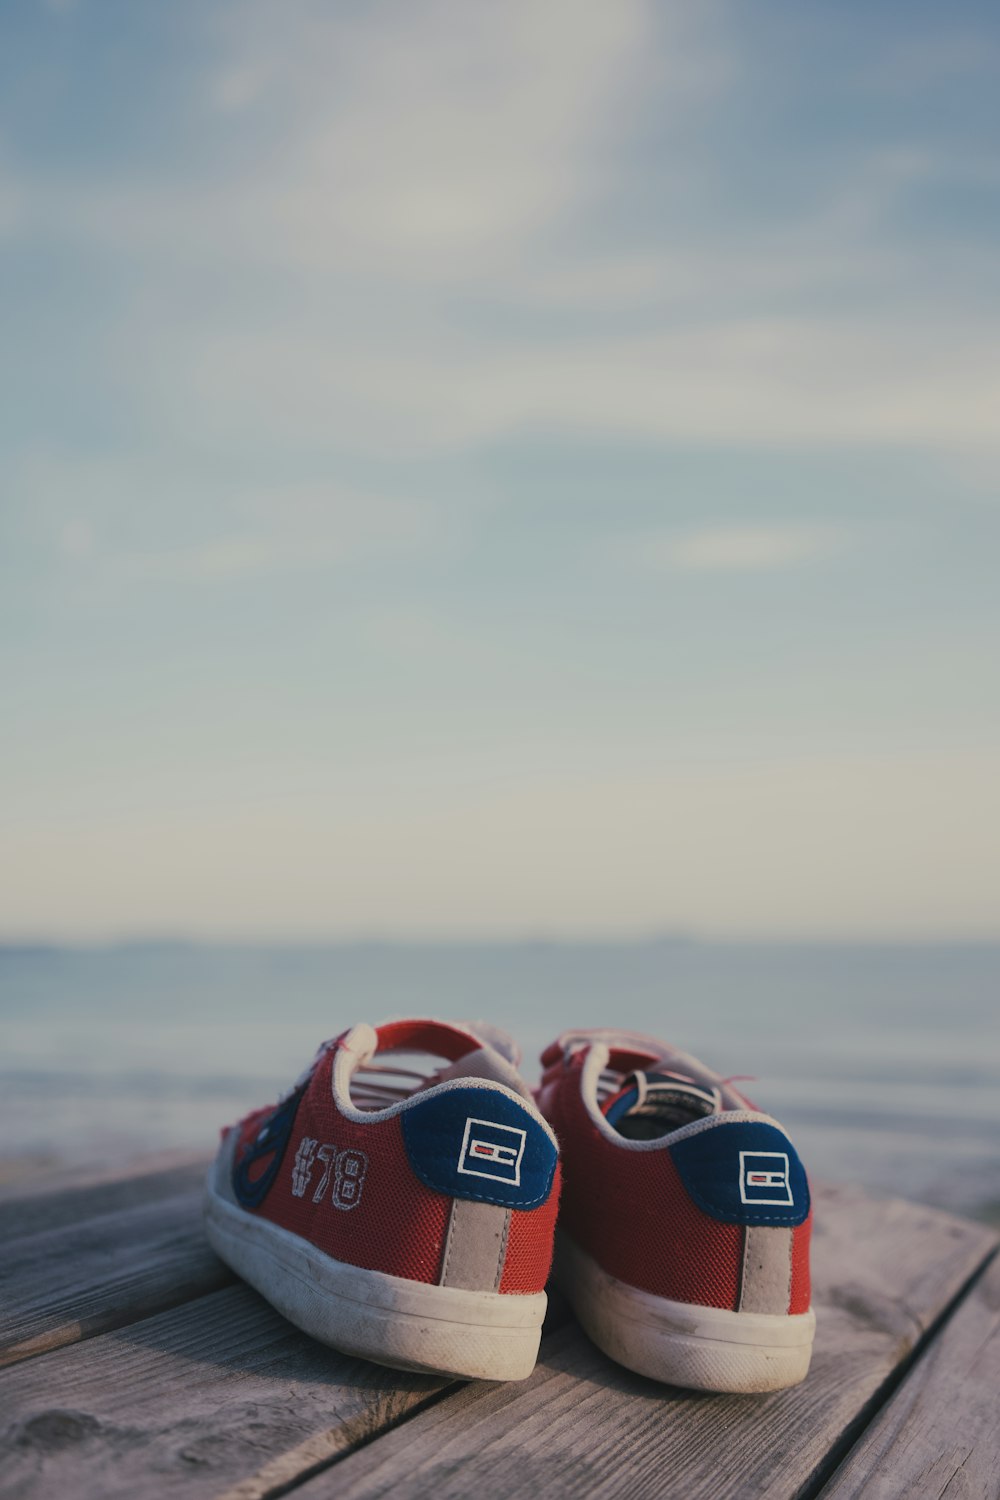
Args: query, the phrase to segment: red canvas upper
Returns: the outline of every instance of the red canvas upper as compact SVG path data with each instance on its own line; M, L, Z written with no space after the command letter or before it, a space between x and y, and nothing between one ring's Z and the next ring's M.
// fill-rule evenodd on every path
M246 1210L299 1236L338 1261L431 1285L441 1280L443 1251L454 1197L421 1181L406 1150L402 1112L383 1118L351 1118L340 1108L334 1095L332 1073L339 1052L350 1045L351 1033L346 1033L322 1050L304 1087L274 1180L260 1204ZM558 1167L549 1197L535 1208L511 1210L501 1293L531 1294L543 1291L550 1267L559 1184ZM453 1063L483 1046L478 1036L438 1022L409 1021L388 1024L377 1029L378 1051L427 1052ZM256 1111L238 1125L235 1167L254 1149L272 1110ZM260 1178L273 1166L275 1154L264 1151L248 1170L248 1179ZM470 1178L470 1189L483 1185Z
M538 1096L539 1106L559 1137L564 1177L560 1227L606 1271L632 1287L672 1300L731 1310L738 1308L746 1228L741 1222L726 1222L695 1202L681 1178L665 1139L663 1149L635 1150L610 1138L597 1127L585 1102L581 1086L583 1065L590 1046L584 1040L570 1051L556 1043L543 1054L545 1070ZM790 1313L805 1312L810 1305L809 1267L810 1217L792 1230ZM637 1046L612 1047L608 1066L619 1074L657 1062L656 1055ZM746 1102L729 1091L733 1104Z
M451 1201L425 1187L412 1173L403 1147L399 1115L364 1126L344 1117L336 1108L331 1091L331 1073L334 1050L321 1057L301 1102L282 1166L263 1204L253 1212L304 1238L337 1260L422 1282L436 1282ZM339 1150L353 1147L364 1152L368 1160L361 1200L353 1212L337 1212L327 1191L317 1203L313 1201L324 1167L322 1162L302 1196L294 1195L292 1169L298 1145L303 1138L329 1143Z

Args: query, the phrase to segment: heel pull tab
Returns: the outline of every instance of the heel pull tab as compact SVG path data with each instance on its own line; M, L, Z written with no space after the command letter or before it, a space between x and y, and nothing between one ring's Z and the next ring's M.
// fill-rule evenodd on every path
M439 1284L474 1291L498 1292L503 1274L512 1210L491 1204L455 1198L452 1204L447 1233L443 1249Z

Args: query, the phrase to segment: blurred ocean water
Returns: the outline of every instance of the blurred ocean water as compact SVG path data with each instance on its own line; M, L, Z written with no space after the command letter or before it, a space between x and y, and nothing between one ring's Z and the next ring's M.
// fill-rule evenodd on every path
M140 944L94 949L0 947L0 1182L26 1182L55 1166L88 1170L163 1149L213 1149L219 1127L286 1088L322 1040L356 1021L423 1013L490 1021L511 1031L524 1048L526 1077L536 1079L538 1053L562 1028L612 1024L655 1033L700 1056L724 1074L751 1075L750 1097L788 1125L812 1173L995 1218L1000 1208L1000 945L797 945L713 943L668 939L615 943L405 944L372 942L324 946L240 946Z

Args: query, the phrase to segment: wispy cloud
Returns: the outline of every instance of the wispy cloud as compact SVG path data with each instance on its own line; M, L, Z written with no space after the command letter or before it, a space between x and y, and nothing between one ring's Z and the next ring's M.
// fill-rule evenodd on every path
M965 457L970 448L997 452L1000 367L995 319L983 316L983 289L995 275L974 245L948 244L947 277L918 259L893 223L917 195L949 182L956 153L915 140L850 142L818 195L800 193L725 233L696 205L731 196L738 185L713 148L709 119L730 119L763 63L738 51L726 8L654 7L642 0L582 9L569 2L458 7L427 1L351 15L317 6L240 5L210 14L199 118L202 152L188 170L123 160L81 173L22 169L11 179L8 231L27 243L84 246L144 281L145 295L121 300L102 334L102 367L175 442L231 442L253 430L286 444L348 443L365 451L456 449L539 431L780 449L852 444L917 445ZM645 221L617 211L616 201L645 172L661 207ZM636 163L655 120L657 162ZM136 347L156 348L157 361L136 372Z
M995 452L1000 444L995 414L1000 404L1000 359L990 326L899 328L891 337L884 326L791 317L785 319L720 321L648 335L543 341L533 334L513 348L502 338L446 334L439 339L430 358L405 338L392 342L388 329L346 347L290 333L193 331L168 335L165 358L176 363L170 384L178 423L190 424L208 409L225 430L270 420L271 430L300 441L325 423L328 430L369 447L381 445L388 431L410 451L468 446L516 433L600 433L675 442L738 443L754 448L789 449L846 444L922 445L966 455L970 446Z
M601 189L630 94L650 88L657 77L647 64L654 15L646 0L582 10L565 0L539 7L517 0L501 8L428 1L347 16L343 10L304 5L278 12L271 3L229 6L204 22L221 60L204 82L200 121L204 152L192 171L157 179L123 169L81 181L49 176L34 183L31 205L37 222L87 240L168 261L178 257L224 263L235 250L241 264L343 272L381 268L408 279L445 280L509 260ZM250 140L258 139L259 115L266 121L267 152L231 150L234 117Z
M985 768L967 776L959 750L997 738L997 705L987 692L998 606L989 561L998 523L1000 343L994 164L982 144L999 23L986 9L829 7L760 0L750 28L737 2L396 0L365 7L306 0L180 0L162 7L20 6L0 50L2 546L3 665L15 667L0 778L27 834L17 856L19 920L250 922L466 922L787 924L989 922L996 848L979 857ZM843 760L790 796L789 767L739 783L728 772L767 743L825 755L831 740L891 747L884 766L856 776ZM638 755L659 766L722 757L712 784L635 774ZM288 835L270 883L243 848L277 847L250 809L270 807ZM957 747L947 765L900 780L897 766L932 737ZM161 835L172 850L136 905L136 871ZM829 888L801 876L839 838L841 874ZM199 811L172 846L168 801ZM261 714L261 652L266 650L275 710ZM686 847L703 859L695 901Z
M9 516L21 539L91 580L139 579L208 584L332 569L373 556L411 553L432 546L440 554L450 526L443 507L431 500L379 495L319 484L245 485L232 476L217 480L213 496L195 476L160 473L160 466L136 455L89 461L36 452L8 475L6 502ZM192 507L178 503L181 496L195 499Z
M657 534L632 544L631 554L646 566L668 570L690 572L752 572L785 569L833 552L843 545L843 534L838 528L789 524L713 525L675 533Z

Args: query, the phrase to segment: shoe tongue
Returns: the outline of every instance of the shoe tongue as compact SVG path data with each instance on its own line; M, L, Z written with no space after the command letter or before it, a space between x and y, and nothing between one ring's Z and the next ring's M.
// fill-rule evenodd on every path
M717 1113L721 1107L718 1089L698 1084L682 1075L663 1071L637 1071L626 1078L620 1090L605 1103L603 1110L606 1120L628 1139L656 1139L693 1121Z
M434 1084L460 1078L485 1079L500 1082L526 1098L531 1098L530 1092L511 1063L490 1045L484 1045L438 1071L432 1080Z

